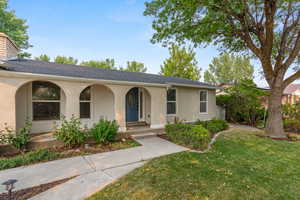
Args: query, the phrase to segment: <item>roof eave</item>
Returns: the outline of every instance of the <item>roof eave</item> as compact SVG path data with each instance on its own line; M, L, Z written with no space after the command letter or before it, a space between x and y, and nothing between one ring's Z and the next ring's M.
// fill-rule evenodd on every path
M205 85L199 85L189 84L185 84L175 83L169 82L167 83L169 87L175 86L188 87L198 88L207 89L214 89L212 90L217 89L221 89L221 87L213 86L214 85L209 86Z
M75 77L67 76L63 76L44 74L33 73L23 72L19 72L9 71L3 70L0 75L1 76L12 77L14 74L16 78L17 77L28 77L37 79L46 78L52 79L55 80L74 81L77 82L89 82L103 84L125 85L140 85L144 86L161 87L167 87L167 84L150 83L138 82L121 81L113 80L98 79L86 78Z

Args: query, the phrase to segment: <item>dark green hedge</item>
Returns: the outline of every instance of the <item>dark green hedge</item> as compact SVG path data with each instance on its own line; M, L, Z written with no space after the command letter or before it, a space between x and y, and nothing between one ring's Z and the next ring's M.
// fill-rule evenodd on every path
M228 124L225 120L213 119L211 120L205 121L201 121L199 120L194 123L196 125L201 125L207 129L212 133L215 133L228 129L229 125Z
M166 125L165 130L167 135L170 139L173 142L193 149L200 150L206 149L211 138L211 133L201 125L195 125L189 124L177 123L175 124L170 124Z

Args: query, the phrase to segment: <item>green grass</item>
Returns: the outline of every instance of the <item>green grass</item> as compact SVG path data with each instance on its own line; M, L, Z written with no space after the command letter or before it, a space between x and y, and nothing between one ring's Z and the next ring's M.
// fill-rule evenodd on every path
M1 158L0 161L0 170L17 167L20 166L32 164L45 161L48 161L60 158L62 156L58 153L50 152L47 150L37 150L39 151L34 151L27 153L15 156L16 157L6 158Z
M273 200L300 199L300 142L275 141L270 139L257 137L255 134L262 134L262 132L239 130L234 130L220 136L214 146L213 151L203 154L184 152L175 154L154 159L142 167L135 170L129 174L90 197L89 200L94 200L98 199L105 200L154 200L158 199L183 200L248 200Z
M124 149L139 146L140 144L136 142L131 140L128 140L124 142L113 142L108 145L104 146L99 144L97 147L96 152L79 152L67 154L64 154L60 152L52 152L46 149L41 150L33 151L8 158L1 158L0 156L0 170L1 170L22 166L27 165L54 160L71 157L82 155L87 155L95 153L105 152L110 151Z

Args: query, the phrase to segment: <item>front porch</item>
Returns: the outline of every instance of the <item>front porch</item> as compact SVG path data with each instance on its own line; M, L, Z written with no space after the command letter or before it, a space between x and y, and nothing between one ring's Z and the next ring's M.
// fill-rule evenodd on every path
M139 131L162 129L166 122L166 88L161 86L152 86L145 84L138 85L134 84L117 84L103 83L103 81L84 82L48 79L15 79L10 84L11 79L0 78L0 89L4 88L9 89L10 93L0 95L6 95L7 101L2 104L3 109L11 118L0 117L1 129L4 127L4 123L11 128L17 130L25 125L26 120L32 121L32 134L39 134L53 131L54 123L59 124L63 118L69 119L73 116L81 119L83 126L90 128L95 123L102 119L107 120L116 120L120 127L118 132L129 133Z

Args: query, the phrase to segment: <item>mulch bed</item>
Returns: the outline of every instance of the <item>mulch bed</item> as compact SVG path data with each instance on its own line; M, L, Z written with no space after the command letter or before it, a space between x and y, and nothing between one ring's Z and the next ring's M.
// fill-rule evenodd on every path
M170 141L170 138L165 134L159 134L161 135L156 135L159 137L166 140Z
M45 191L58 185L66 182L76 177L77 176L73 176L73 177L63 179L56 181L50 183L42 184L38 186L33 187L20 190L12 192L12 200L25 200L30 198L36 195ZM3 193L1 194L0 195L0 199L3 200L9 200L8 195L7 193Z
M132 138L127 138L124 140L118 140L112 143L107 144L103 144L89 143L85 144L75 147L67 147L49 148L45 148L49 150L48 151L52 152L61 153L63 156L64 154L63 158L76 156L92 154L105 152L118 150L122 149L120 146L119 148L115 146L113 145L117 143L122 143L135 142ZM0 157L5 158L10 158L19 155L23 154L19 152L17 153L12 153L8 152L4 154L1 154Z

